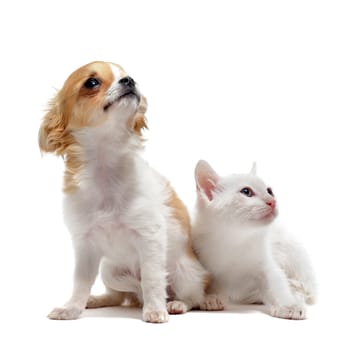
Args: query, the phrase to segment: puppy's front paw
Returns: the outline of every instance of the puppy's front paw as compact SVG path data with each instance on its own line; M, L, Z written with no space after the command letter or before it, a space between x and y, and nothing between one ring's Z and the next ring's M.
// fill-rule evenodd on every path
M164 323L168 321L168 314L167 310L149 310L147 309L143 311L143 319L145 322L156 323Z
M175 300L173 301L169 301L167 304L167 309L169 314L182 314L187 312L188 311L188 307L183 301L179 301Z
M206 295L200 305L200 310L213 311L220 311L224 309L224 306L222 302L216 294L208 294L210 295Z
M296 320L302 320L306 318L306 309L304 305L283 306L274 305L270 307L270 312L271 316L280 318Z
M50 312L50 313L47 317L53 320L73 320L78 318L82 312L82 309L75 307L63 307L61 308L56 308Z

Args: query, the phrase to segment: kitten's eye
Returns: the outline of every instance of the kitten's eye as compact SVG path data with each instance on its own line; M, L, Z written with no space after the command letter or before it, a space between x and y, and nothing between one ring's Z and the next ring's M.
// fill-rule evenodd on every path
M254 194L254 192L248 187L243 188L240 192L241 193L248 197L252 197Z
M86 80L84 84L84 87L88 89L92 89L97 87L101 84L100 81L95 78L90 78Z
M270 196L274 197L274 194L271 188L270 187L266 189L268 190L267 191Z

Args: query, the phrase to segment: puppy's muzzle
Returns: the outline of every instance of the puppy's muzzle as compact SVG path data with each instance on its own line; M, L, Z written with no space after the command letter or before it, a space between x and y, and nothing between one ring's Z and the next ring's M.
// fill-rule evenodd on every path
M139 102L140 100L140 96L136 88L136 84L134 80L129 76L128 76L121 79L120 79L118 83L122 86L122 92L120 96L119 95L119 99L121 99L128 96L135 96Z
M135 82L130 76L126 76L128 77L125 77L121 79L120 79L118 83L122 85L123 86L131 88L134 88L135 86Z
M111 101L104 106L104 111L107 111L111 105L112 105L116 102L121 100L124 98L136 98L138 103L139 103L141 98L140 94L137 89L135 81L129 76L119 79L118 83L121 87L121 91L119 95L115 100Z

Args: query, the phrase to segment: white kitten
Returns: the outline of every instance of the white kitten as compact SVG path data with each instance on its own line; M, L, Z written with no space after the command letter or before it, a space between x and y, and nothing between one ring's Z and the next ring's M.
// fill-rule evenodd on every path
M304 319L306 315L306 303L313 304L315 297L315 284L311 266L307 255L303 248L285 234L283 229L273 222L277 214L276 200L272 191L256 174L255 163L249 174L238 174L225 177L221 177L204 161L199 161L196 168L195 173L197 188L197 201L196 212L193 228L193 235L194 247L202 264L211 272L211 283L209 292L218 295L218 301L213 295L209 295L202 308L210 309L212 304L245 303L264 303L272 316L291 319Z

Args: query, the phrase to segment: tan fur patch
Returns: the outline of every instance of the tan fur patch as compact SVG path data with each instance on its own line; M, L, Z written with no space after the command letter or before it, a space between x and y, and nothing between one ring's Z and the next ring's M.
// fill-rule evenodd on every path
M145 116L145 114L147 110L147 102L146 98L142 95L141 98L136 115L129 120L128 125L129 129L136 133L138 136L142 136L142 130L144 129L148 129L147 120Z
M39 130L39 146L42 152L54 152L58 155L63 154L67 144L71 143L67 139L66 127L67 127L68 120L67 116L63 114L60 110L59 104L59 98L57 94L49 103L49 109L43 119L41 126Z
M148 129L148 128L145 116L141 114L137 114L135 118L134 119L133 128L132 128L134 132L140 136L142 136L142 130L144 129Z
M77 144L71 144L66 150L65 164L66 166L64 176L63 192L67 193L74 192L78 188L79 184L78 174L80 170L81 170L83 166L83 162L81 161L80 150L80 146Z
M207 291L209 287L211 281L210 274L208 273L204 276L203 281L204 291Z
M103 108L104 99L106 92L111 85L114 79L114 76L110 66L104 62L94 62L80 68L71 75L67 80L64 86L60 92L60 95L70 97L61 102L65 107L65 113L70 116L69 119L69 126L73 128L79 128L87 126L96 126L104 122L103 118L93 122L89 119L93 113L92 112L92 108ZM88 78L95 78L102 82L100 86L92 91L85 88L83 84Z
M181 226L183 233L187 235L187 246L186 253L189 258L193 260L198 260L198 258L192 247L191 228L191 224L190 217L188 213L187 208L178 196L172 187L168 183L168 188L170 192L170 197L167 205L173 209L173 215L175 219L177 219ZM203 288L205 291L209 287L210 281L210 277L209 273L206 273L203 278Z
M80 128L89 125L89 118L91 114L91 108L97 106L101 106L104 94L111 84L113 80L113 73L109 65L103 62L93 62L78 69L69 76L61 90L57 94L49 103L49 108L44 118L39 131L39 147L44 152L53 152L59 155L64 154L67 147L76 142L68 131L73 128ZM99 88L95 90L93 94L87 94L83 84L89 77L95 77L103 82Z
M184 233L189 234L190 234L191 230L191 226L190 219L187 209L184 204L181 200L177 195L173 188L168 183L168 187L170 192L170 196L169 200L167 204L173 209L173 215L179 222L181 226Z
M177 195L173 188L168 183L168 187L170 192L170 197L167 205L173 209L173 215L176 220L180 223L183 233L187 235L187 254L190 258L194 260L198 260L198 259L192 247L191 230L191 223L189 214L185 205Z

